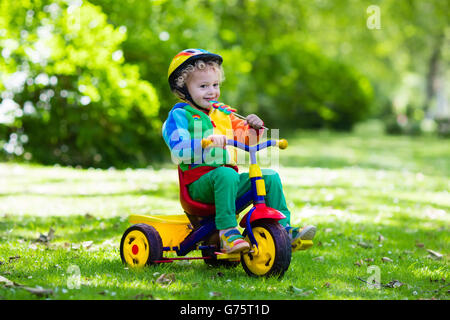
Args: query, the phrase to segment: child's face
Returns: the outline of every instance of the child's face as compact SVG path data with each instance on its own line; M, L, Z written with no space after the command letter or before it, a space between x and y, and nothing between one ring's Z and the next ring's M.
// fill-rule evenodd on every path
M212 68L208 68L204 70L197 70L192 73L189 77L186 82L187 87L191 96L195 103L207 109L210 109L211 105L209 101L212 100L218 100L220 94L220 90L219 75L218 71Z

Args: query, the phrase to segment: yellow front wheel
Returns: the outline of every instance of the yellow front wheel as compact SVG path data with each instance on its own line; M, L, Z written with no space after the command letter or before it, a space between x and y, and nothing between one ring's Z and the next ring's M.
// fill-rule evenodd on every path
M248 275L257 277L262 276L268 277L271 276L275 276L282 277L285 272L289 267L291 259L291 248L288 235L285 230L277 221L261 220L257 220L252 225L252 232L258 244L258 247L243 255L241 261L244 269ZM245 240L250 242L247 230L244 231Z
M126 230L122 237L120 245L120 253L122 262L132 267L141 267L155 263L154 261L161 260L163 249L161 237L155 228L146 224L140 223L132 226Z

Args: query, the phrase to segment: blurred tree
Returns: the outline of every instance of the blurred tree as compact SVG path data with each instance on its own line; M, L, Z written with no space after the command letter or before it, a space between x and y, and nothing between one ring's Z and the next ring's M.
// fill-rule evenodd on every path
M0 136L8 139L2 143L5 152L45 163L104 167L111 166L122 167L130 165L145 166L151 158L155 158L155 151L160 143L159 133L161 124L158 118L159 102L155 89L149 82L141 80L138 67L125 62L120 45L125 39L125 32L107 23L107 18L100 8L85 1L49 1L3 0L0 5L0 48L2 55L0 62L3 117L0 121Z
M138 65L143 79L150 81L157 91L161 102L160 115L161 120L165 120L168 112L177 100L170 91L167 80L168 67L171 60L179 51L194 47L207 48L211 51L216 51L221 47L218 37L218 18L213 15L210 9L202 5L202 1L194 0L190 1L178 0L167 1L163 0L153 1L129 0L125 1L107 0L91 0L95 4L100 5L108 17L109 22L122 30L126 30L127 38L122 45L126 62Z
M305 127L350 130L355 123L371 116L382 117L393 123L392 130L421 130L423 120L433 117L448 106L445 79L448 75L449 2L437 0L404 0L343 1L321 0L309 1L289 0L278 2L266 0L180 0L126 1L108 0L1 0L0 5L0 87L2 91L0 107L0 145L4 153L48 163L79 164L86 166L141 166L158 157L167 157L160 135L161 122L176 101L167 84L167 67L174 55L185 48L204 48L223 55L226 79L222 87L222 101L235 107L243 114L259 113L270 127L296 128Z
M260 112L267 123L274 127L285 125L292 127L327 127L339 129L350 129L355 122L363 119L368 113L371 100L371 85L363 77L341 63L336 66L318 50L310 50L298 39L300 32L305 32L304 11L297 0L284 1L280 3L266 0L257 1L235 0L220 1L206 0L184 1L180 0L151 2L131 0L119 3L113 0L91 0L102 7L113 25L126 26L128 37L123 46L126 60L139 65L143 73L143 78L155 84L161 100L160 119L164 121L175 100L168 87L166 77L169 62L177 52L189 47L202 48L218 52L223 56L226 79L222 88L222 101L238 108L241 113ZM345 79L345 92L335 84ZM299 86L303 86L302 95L295 94ZM320 90L327 87L326 93ZM282 41L283 49L278 47ZM315 65L319 60L321 65Z
M360 1L356 0L342 1L318 0L303 5L308 33L303 35L303 40L319 44L324 54L333 59L351 65L370 79L374 89L374 115L391 119L398 126L397 130L402 130L401 126L408 128L408 123L426 120L427 115L431 117L439 93L435 82L442 82L449 76L448 67L450 56L448 44L450 39L450 2L438 0L409 0L405 1L387 0ZM370 24L375 13L372 7L378 7L380 28L371 28ZM448 100L449 92L447 84L446 93L441 92ZM446 91L442 85L441 90Z

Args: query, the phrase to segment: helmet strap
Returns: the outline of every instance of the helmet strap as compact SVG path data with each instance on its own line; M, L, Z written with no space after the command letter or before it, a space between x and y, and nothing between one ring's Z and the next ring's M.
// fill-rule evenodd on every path
M187 88L185 84L182 88L178 89L179 92L184 95L184 100L185 100L193 104L193 105L201 110L206 111L204 112L209 112L210 110L203 107L199 105L194 101Z

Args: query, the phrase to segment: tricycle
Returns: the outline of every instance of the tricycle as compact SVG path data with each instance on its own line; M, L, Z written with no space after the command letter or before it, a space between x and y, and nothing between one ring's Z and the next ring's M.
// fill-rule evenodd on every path
M250 246L250 250L238 253L229 254L221 252L219 238L214 219L215 209L214 204L208 204L195 201L190 197L187 186L183 180L183 175L179 167L178 172L180 191L180 202L185 214L181 215L130 215L129 222L133 225L124 232L120 244L120 254L122 262L131 267L143 267L147 265L154 265L182 260L203 259L209 266L235 267L241 263L248 276L265 277L273 276L282 277L290 265L292 250L304 250L312 246L312 240L299 240L292 249L288 234L278 221L286 217L280 212L265 205L266 190L261 171L256 159L256 152L266 148L276 146L284 150L287 146L286 139L276 140L270 140L251 146L230 139L225 143L250 153L249 177L251 181L251 189L236 200L236 217L253 203L250 209L240 220L239 226L244 229L242 234ZM201 143L204 149L213 142L204 138ZM186 255L196 250L201 251L201 256L194 257ZM166 255L170 252L175 252L177 257L170 257Z

